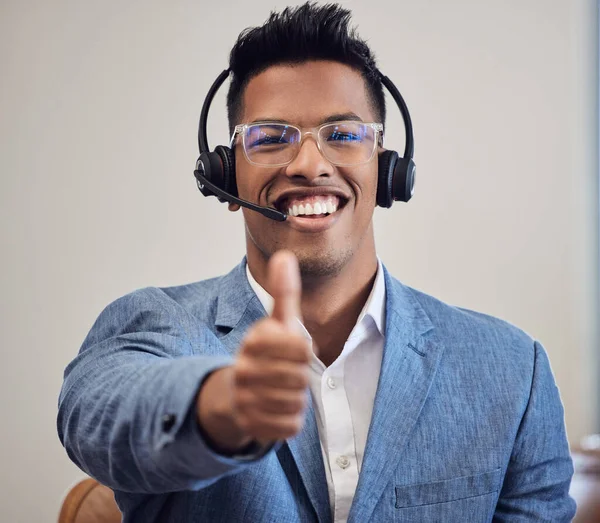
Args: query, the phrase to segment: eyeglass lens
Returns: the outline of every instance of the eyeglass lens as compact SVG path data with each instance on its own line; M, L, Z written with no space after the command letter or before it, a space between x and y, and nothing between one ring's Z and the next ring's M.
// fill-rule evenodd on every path
M326 159L335 164L352 165L367 162L372 156L376 143L376 132L370 125L359 122L345 122L328 124L320 128L317 138L321 150ZM247 157L251 162L261 165L277 165L291 162L296 155L301 143L301 134L300 130L292 126L284 124L265 123L246 126L243 142Z

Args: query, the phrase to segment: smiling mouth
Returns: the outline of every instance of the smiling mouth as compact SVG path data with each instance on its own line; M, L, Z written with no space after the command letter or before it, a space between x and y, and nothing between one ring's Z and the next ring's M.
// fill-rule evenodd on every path
M315 220L313 219L323 218L336 213L344 207L347 201L336 195L320 195L316 196L292 196L277 202L275 206L279 211L285 213L290 217Z

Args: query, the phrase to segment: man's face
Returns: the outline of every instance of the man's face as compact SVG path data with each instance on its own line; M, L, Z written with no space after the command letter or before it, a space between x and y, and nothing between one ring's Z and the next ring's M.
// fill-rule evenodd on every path
M244 154L240 137L235 148L237 185L240 197L264 206L275 207L287 214L290 207L310 203L324 206L331 202L338 209L329 215L309 216L290 216L283 222L273 221L253 211L243 209L246 225L247 247L249 260L260 258L265 261L277 250L288 249L296 254L303 276L336 274L355 256L368 258L374 256L372 217L376 201L377 175L377 150L368 163L347 167L332 165L317 148L316 137L310 135L305 137L298 154L290 164L282 167L265 167L250 164ZM316 127L333 117L337 120L349 119L347 115L353 114L365 122L377 122L367 96L366 85L359 72L338 62L313 61L295 65L282 65L270 67L250 81L244 93L241 123L281 120L303 129Z

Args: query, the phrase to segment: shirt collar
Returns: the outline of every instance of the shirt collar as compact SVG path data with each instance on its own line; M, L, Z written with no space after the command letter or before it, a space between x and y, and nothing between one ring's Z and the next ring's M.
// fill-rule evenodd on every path
M354 336L356 330L358 329L370 318L381 335L384 335L385 329L385 281L383 267L380 259L377 257L378 263L376 278L370 294L359 316L355 327L349 337ZM268 315L271 314L273 307L273 299L265 289L255 280L250 271L247 263L246 266L246 274L249 283Z
M386 310L385 305L385 280L383 267L380 259L377 257L378 263L376 278L372 290L360 314L357 323L358 326L363 322L364 318L370 317L372 319L380 334L384 336L385 330L385 314Z

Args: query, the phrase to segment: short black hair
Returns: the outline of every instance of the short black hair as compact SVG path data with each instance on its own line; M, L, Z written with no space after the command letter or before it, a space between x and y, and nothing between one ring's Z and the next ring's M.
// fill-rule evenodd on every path
M329 60L339 62L349 66L360 72L365 82L369 99L380 122L384 124L386 111L383 87L373 54L366 42L358 37L355 29L349 27L351 12L336 4L319 5L314 2L308 2L296 7L288 7L279 13L273 11L268 19L262 26L247 28L241 33L231 51L229 65L232 77L227 97L228 120L231 134L238 121L242 108L243 93L250 80L273 65L302 63L313 60Z

